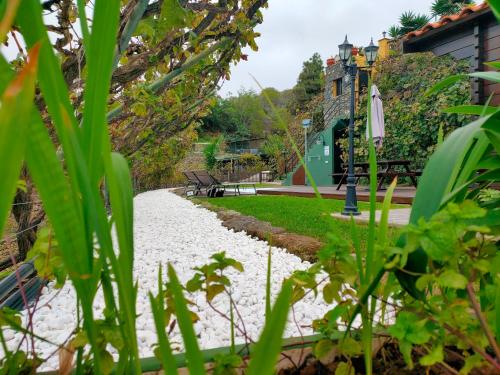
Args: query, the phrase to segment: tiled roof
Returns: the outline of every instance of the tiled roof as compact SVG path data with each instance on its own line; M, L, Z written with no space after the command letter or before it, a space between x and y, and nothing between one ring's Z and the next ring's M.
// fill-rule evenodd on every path
M473 5L465 7L458 13L441 17L439 21L426 24L423 28L409 33L404 36L406 40L411 38L420 36L432 30L437 29L446 25L453 22L466 18L470 15L484 10L489 9L489 5L485 2L477 5Z

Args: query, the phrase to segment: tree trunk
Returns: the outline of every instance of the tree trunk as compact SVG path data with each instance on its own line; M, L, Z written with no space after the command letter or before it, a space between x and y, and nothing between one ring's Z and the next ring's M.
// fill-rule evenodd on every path
M16 192L12 208L12 213L17 223L17 232L16 237L18 248L18 252L14 257L16 263L24 261L26 259L28 251L32 248L36 240L36 235L39 224L43 221L45 214L43 210L42 210L33 217L34 198L32 185L28 175L26 167L23 167L21 173L20 178L26 181L26 191L19 189ZM13 265L13 259L10 257L0 262L0 271Z

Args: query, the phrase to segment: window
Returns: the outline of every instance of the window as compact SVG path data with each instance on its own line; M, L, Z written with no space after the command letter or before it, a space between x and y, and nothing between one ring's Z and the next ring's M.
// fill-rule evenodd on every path
M343 94L343 79L341 78L335 80L335 96L338 96Z

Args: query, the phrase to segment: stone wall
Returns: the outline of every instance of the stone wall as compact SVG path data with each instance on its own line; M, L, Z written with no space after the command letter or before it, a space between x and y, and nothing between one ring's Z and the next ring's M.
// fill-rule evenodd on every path
M324 110L323 111L324 115L325 127L329 126L334 118L349 115L350 85L345 79L345 72L341 62L337 61L333 65L327 66L325 74ZM335 97L333 96L334 92L334 85L336 80L342 78L343 80L342 94Z

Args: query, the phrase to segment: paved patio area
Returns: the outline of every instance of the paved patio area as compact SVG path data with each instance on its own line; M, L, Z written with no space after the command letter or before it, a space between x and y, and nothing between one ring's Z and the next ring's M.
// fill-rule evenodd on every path
M262 188L257 188L257 193L263 195L285 195L305 197L313 197L315 196L313 188L309 186L297 185L291 186L282 186ZM416 189L413 187L397 187L393 195L392 203L405 204L412 204ZM319 187L318 190L323 198L332 199L345 199L346 188L344 187L337 191L335 186L330 186L328 187ZM357 199L360 201L369 201L369 191L367 186L357 186ZM377 201L382 202L385 196L386 191L377 191Z
M391 209L389 213L388 222L390 226L402 227L408 224L411 211L411 208L401 208L399 209ZM361 223L369 223L369 211L364 211L358 216L354 216L354 221ZM331 213L332 217L343 220L350 220L350 216L346 216L339 213ZM377 209L376 214L376 223L380 223L381 211Z

